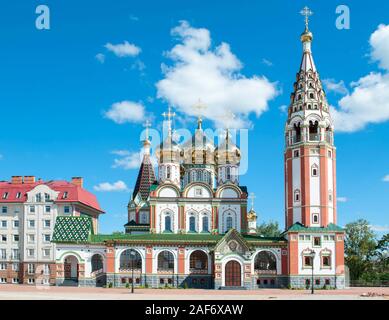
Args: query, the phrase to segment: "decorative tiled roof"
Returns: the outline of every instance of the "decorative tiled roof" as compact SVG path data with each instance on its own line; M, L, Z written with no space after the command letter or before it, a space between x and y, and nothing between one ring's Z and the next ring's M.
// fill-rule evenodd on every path
M292 232L316 232L318 233L323 232L344 232L344 229L332 223L328 224L328 226L326 227L307 227L302 224L298 222L294 224L283 233Z
M133 243L183 243L216 245L226 234L213 235L215 234L175 234L171 233L155 234L148 233L146 234L127 234L101 235L90 235L90 243L103 243L107 241ZM264 237L256 235L242 235L243 239L250 244L253 244L258 242L265 243L263 242L270 243L279 244L287 241L282 237Z
M72 243L83 243L88 242L89 238L93 231L91 218L82 216L58 216L56 219L52 240L53 242Z
M156 181L156 177L154 171L153 166L150 159L150 155L146 153L145 153L140 167L135 187L133 192L132 199L133 200L135 199L138 193L139 193L142 199L143 200L147 200L147 199L149 195L151 185L153 185Z

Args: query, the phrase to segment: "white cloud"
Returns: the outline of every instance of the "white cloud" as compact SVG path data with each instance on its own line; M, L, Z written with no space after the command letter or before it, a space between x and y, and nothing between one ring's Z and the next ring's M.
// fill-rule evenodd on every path
M389 225L370 225L370 226L373 231L380 232L389 232Z
M139 17L136 16L132 14L130 16L130 20L135 21L139 21Z
M145 108L143 104L130 101L123 101L112 104L109 110L105 112L105 117L110 119L119 124L130 123L137 123L142 122L145 118Z
M286 105L281 105L279 108L280 112L285 114L286 113L288 112L288 106Z
M125 192L129 191L126 184L122 181L120 180L118 181L113 183L105 182L99 184L93 187L95 191L108 192L116 192L125 191Z
M114 168L121 168L125 170L138 169L139 169L143 158L143 151L139 152L126 150L117 150L110 152L113 154L118 156L119 157L114 159L114 164L111 166ZM152 163L154 167L157 166L157 160L154 155L150 156L151 163Z
M273 66L273 63L269 60L265 58L263 58L262 61L263 65L264 63L265 65L271 67L269 66Z
M105 62L105 55L101 53L97 53L99 54L96 54L95 58L102 64Z
M389 31L389 25L380 25L375 32L371 35L370 40L371 51L370 55L373 60L378 62L379 66L385 70L382 72L373 72L360 78L357 82L350 83L354 90L339 100L337 109L333 107L332 113L334 121L337 131L352 132L360 130L364 128L371 123L375 124L385 122L389 120Z
M120 57L132 57L136 56L141 52L141 48L140 48L135 45L128 42L129 41L124 41L123 43L117 44L115 45L111 43L107 43L105 46L106 49L112 52L117 56Z
M377 61L382 69L389 70L389 25L380 24L375 32L371 35L370 40L370 44L372 48L371 54L371 58L375 61Z
M247 116L253 112L259 116L268 109L268 102L278 95L276 84L271 82L263 76L253 76L249 78L240 73L243 65L231 51L229 44L223 42L215 48L211 48L211 39L209 30L202 28L192 28L187 21L181 21L179 25L170 32L181 42L176 45L166 54L174 64L170 66L162 65L163 79L156 84L158 91L158 97L162 98L182 112L190 116L197 116L199 111L192 107L200 100L208 107L201 111L202 115L212 120L218 125L225 126L225 122L229 120L231 126L240 127L248 125ZM227 115L231 112L235 114L235 119Z
M349 93L347 89L343 80L337 82L333 79L323 79L323 81L322 81L326 88L326 91L329 92L334 92L340 94L345 95Z
M348 198L346 197L337 197L337 201L342 203L346 203L348 200Z
M389 174L385 176L382 178L383 183L384 182L389 182Z

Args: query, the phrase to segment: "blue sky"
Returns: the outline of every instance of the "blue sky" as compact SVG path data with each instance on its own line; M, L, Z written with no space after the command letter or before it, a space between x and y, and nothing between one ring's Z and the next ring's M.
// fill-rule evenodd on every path
M1 180L8 180L13 175L33 175L46 179L69 179L73 176L83 176L86 188L96 193L101 205L107 213L101 218L100 227L103 233L121 229L126 222L126 207L131 193L123 191L97 191L93 188L102 183L124 182L130 189L134 187L137 170L114 166L115 159L127 159L140 148L139 138L144 117L152 117L153 127L157 127L168 104L158 96L157 83L167 77L161 64L173 67L177 66L168 54L181 40L170 33L183 19L192 30L208 29L212 41L209 53L223 42L229 44L229 50L242 64L235 72L249 79L265 76L278 92L268 102L268 109L263 106L241 112L243 120L250 123L248 173L241 177L241 184L256 194L255 208L259 214L259 221L276 220L284 226L283 135L286 116L281 107L287 105L301 57L300 35L304 27L303 18L297 13L307 4L314 12L310 26L314 35L313 54L322 79L327 79L328 102L337 108L338 131L336 135L338 196L346 201L338 203L338 220L340 225L364 217L381 233L388 230L389 182L384 181L389 172L388 158L389 108L386 96L388 63L384 53L389 53L387 32L389 3L371 0L368 5L349 1L352 27L348 30L337 30L335 9L340 3L336 1L251 1L91 1L44 1L50 7L50 30L38 30L35 25L37 1L17 0L3 5L0 15L0 102L1 108L0 145ZM144 107L136 121L115 122L106 115L114 103L128 101ZM122 56L105 44L120 45L126 42L137 47L125 48L128 55ZM361 89L363 93L373 92L372 104L360 98ZM380 24L384 24L371 44L369 40ZM188 119L184 107L177 111L182 119ZM183 123L194 128L193 117ZM213 126L215 122L207 120L204 126ZM376 76L374 84L369 81L372 73ZM355 105L358 113L346 109ZM122 156L112 153L120 149Z

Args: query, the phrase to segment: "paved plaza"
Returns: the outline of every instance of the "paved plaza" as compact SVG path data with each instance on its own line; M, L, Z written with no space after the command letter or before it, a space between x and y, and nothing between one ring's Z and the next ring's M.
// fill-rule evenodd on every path
M0 300L193 300L289 300L373 300L389 300L389 288L352 288L341 290L317 290L313 296L308 290L265 289L253 291L247 290L240 291L236 290L225 290L179 289L135 289L135 293L131 294L129 289L115 288L110 289L106 288L56 287L41 287L22 285L0 285Z

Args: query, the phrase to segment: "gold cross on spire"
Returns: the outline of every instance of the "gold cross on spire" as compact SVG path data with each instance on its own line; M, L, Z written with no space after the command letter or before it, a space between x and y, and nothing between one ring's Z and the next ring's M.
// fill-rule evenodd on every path
M167 114L166 112L162 113L162 116L168 119L167 120L167 121L171 121L172 118L176 116L175 112L171 112L171 108L169 105L168 110Z
M254 207L254 200L256 197L254 193L252 191L249 196L249 198L251 201L251 209L255 208Z
M308 8L310 7L305 6L300 12L301 15L305 16L305 24L306 30L310 30L308 29L309 21L309 17L313 15L313 12Z
M198 99L198 101L193 107L197 110L198 118L198 129L201 129L202 119L202 117L201 117L204 110L206 110L207 106L206 105L202 103L201 99Z

